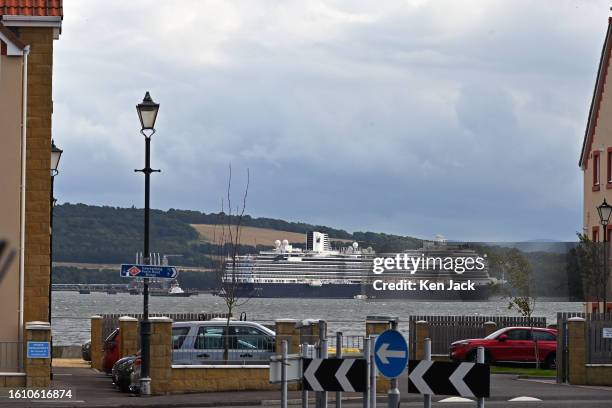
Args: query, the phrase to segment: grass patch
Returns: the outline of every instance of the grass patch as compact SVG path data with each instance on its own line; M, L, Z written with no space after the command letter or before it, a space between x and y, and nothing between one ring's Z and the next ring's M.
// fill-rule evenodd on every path
M511 374L537 376L552 377L556 377L556 370L550 369L537 369L533 367L522 367L500 366L491 366L491 373Z

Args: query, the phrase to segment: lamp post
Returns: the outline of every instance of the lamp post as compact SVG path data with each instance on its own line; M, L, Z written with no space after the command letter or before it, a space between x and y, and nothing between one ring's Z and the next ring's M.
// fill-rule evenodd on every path
M604 271L603 276L604 280L603 291L603 302L604 308L603 312L605 313L607 309L607 300L608 278L608 247L607 226L609 223L610 217L612 214L612 207L607 203L605 197L603 202L597 209L603 231L604 255Z
M53 259L52 253L53 243L53 216L54 206L56 201L54 197L54 177L59 173L58 168L59 163L63 150L59 149L54 143L52 138L51 145L50 170L51 181L50 190L50 227L49 231L50 235L49 252L50 272L49 276L48 305L48 316L49 324L51 324L52 316L52 277L53 267L52 263ZM51 335L51 348L52 350L53 339ZM53 372L50 373L50 378L53 379ZM51 356L51 363L52 361L52 354Z
M151 138L155 132L154 126L159 108L159 104L154 103L148 91L145 96L142 102L136 106L141 125L141 133L145 138L145 166L143 169L134 171L144 173L145 177L145 197L144 220L144 241L143 262L146 266L150 263L149 240L150 187L150 173L157 172L161 170L153 170L150 166L150 146ZM143 316L140 325L142 362L141 367L140 390L141 395L150 395L150 337L151 331L149 317L149 278L143 278Z

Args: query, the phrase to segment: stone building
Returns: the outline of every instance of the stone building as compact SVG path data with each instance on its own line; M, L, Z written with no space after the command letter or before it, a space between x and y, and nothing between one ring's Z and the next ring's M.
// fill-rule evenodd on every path
M608 225L605 232L600 224L597 208L605 200L612 205L612 92L611 83L606 81L609 71L612 46L612 17L610 17L600 59L580 157L579 165L583 172L583 233L595 242L602 242L605 238L609 243L612 236L612 225ZM607 290L608 299L612 300L610 288L612 287L609 281Z
M28 322L38 322L30 327L48 328L49 314L51 176L50 176L53 101L52 95L53 46L60 34L63 13L61 0L0 0L0 175L0 276L0 374L0 386L10 386L19 383L44 385L44 380L32 382L24 376L9 379L7 373L26 373L28 363L24 350L28 335L26 327ZM38 359L38 365L49 365L49 360ZM37 372L44 371L42 366Z

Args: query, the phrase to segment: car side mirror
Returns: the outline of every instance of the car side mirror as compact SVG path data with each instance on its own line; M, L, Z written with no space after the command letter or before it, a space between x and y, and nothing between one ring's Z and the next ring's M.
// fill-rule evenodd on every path
M508 336L505 334L503 334L498 337L498 339L499 341L504 342L508 339Z

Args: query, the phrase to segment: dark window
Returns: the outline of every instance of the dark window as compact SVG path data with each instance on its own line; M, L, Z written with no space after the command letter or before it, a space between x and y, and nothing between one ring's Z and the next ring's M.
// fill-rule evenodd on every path
M190 329L189 327L176 327L172 329L172 335L173 349L180 349Z
M553 334L549 332L541 331L534 331L533 336L534 334L534 339L540 341L556 341L556 336Z
M197 349L224 349L223 342L224 336L223 336L225 328L224 326L200 326L198 332L194 347Z
M237 344L237 349L256 349L265 350L269 349L270 337L261 331L255 328L242 326L238 326L234 328Z
M511 330L506 333L508 337L508 340L531 340L531 335L530 330L522 329L517 329L515 330Z
M593 185L599 185L600 183L600 155L598 151L593 153Z

